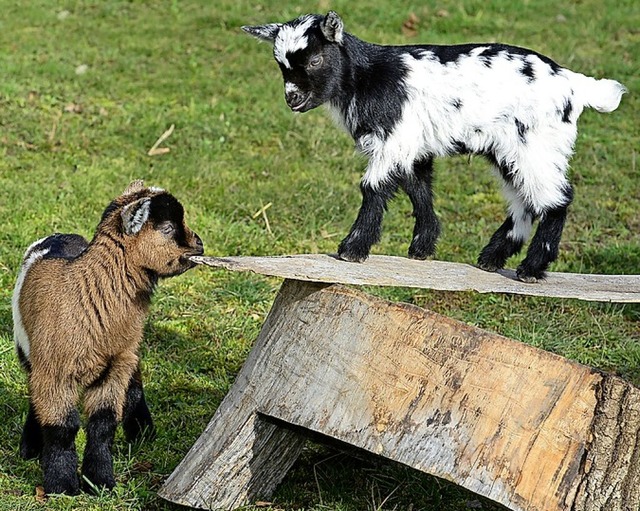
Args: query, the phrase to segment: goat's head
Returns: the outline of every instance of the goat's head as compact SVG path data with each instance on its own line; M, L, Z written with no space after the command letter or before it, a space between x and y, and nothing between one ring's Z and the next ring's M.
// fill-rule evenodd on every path
M109 205L103 214L97 233L109 233L120 241L131 264L150 272L159 277L167 277L177 275L194 266L188 256L203 254L203 243L199 236L188 227L184 220L184 208L174 196L162 189L153 187L145 187L141 179L131 183L122 194Z
M271 42L274 47L274 56L280 67L284 78L285 96L288 105L293 111L304 112L314 108L332 99L339 92L344 60L344 56L341 47L344 39L343 22L336 12L330 11L326 16L318 15L305 15L285 23L274 23L256 26L242 26L243 30L261 40Z

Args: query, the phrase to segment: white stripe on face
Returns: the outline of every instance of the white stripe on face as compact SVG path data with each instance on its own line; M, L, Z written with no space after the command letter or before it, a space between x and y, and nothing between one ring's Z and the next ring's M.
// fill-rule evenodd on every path
M308 44L308 39L306 35L307 31L312 25L314 21L314 17L309 15L302 18L300 23L294 26L286 24L281 27L274 43L274 56L276 60L290 70L292 67L287 58L287 53L291 53L306 48Z
M285 82L285 94L287 94L287 95L293 92L298 92L300 91L299 87L291 82Z

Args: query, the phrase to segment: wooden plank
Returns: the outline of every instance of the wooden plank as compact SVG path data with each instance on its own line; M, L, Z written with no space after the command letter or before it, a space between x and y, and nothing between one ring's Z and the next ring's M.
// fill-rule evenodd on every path
M240 256L234 257L191 257L195 263L236 271L247 271L290 279L330 283L411 287L453 291L476 291L482 293L495 292L547 297L572 298L590 301L640 303L640 275L598 275L550 272L546 281L533 284L524 283L517 279L513 270L501 270L495 273L486 272L467 264L438 261L421 261L389 256L372 256L364 263L345 262L332 255L320 254L265 257Z
M640 507L640 391L617 377L606 375L558 356L410 305L391 303L348 287L287 280L283 285L255 345L233 387L211 424L162 489L162 497L199 507L218 507L209 478L217 457L250 465L252 445L245 446L240 457L225 452L246 444L232 439L253 412L322 434L454 482L516 511L632 511ZM225 492L247 495L242 479L227 478ZM240 469L226 467L227 475Z

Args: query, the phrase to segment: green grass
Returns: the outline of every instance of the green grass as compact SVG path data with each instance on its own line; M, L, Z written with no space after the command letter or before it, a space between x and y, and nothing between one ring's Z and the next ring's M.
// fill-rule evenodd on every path
M343 15L348 30L368 40L386 43L500 41L534 48L581 73L618 79L630 89L618 111L607 116L588 111L583 115L571 173L576 192L555 271L637 274L640 267L639 105L640 9L634 0L511 1L503 0L441 0L436 3L382 0L321 0L304 4L270 1L220 0L216 2L66 1L0 2L0 246L0 510L43 509L178 509L157 498L157 490L196 439L223 398L248 353L280 284L276 279L199 268L160 285L149 320L143 354L147 393L160 432L155 442L130 448L118 434L115 447L116 491L96 497L52 498L43 506L34 495L42 477L37 463L22 461L17 454L21 425L27 410L27 389L12 348L11 291L23 252L32 241L57 230L90 236L105 205L135 177L170 190L185 203L189 223L202 237L209 255L248 255L333 252L353 221L360 203L358 184L365 161L353 155L352 141L334 127L322 108L296 117L284 104L281 78L268 45L259 44L238 30L241 24L286 20L304 12L335 9ZM640 307L509 296L399 289L369 289L380 296L413 303L609 371L640 385ZM498 509L452 485L378 459L355 457L311 445L274 497L274 509L339 510L427 510L460 511L479 505L484 509ZM504 209L498 186L480 159L451 158L437 162L436 207L444 227L437 257L470 263L503 219ZM378 253L405 255L412 228L409 200L400 196L390 207ZM149 157L145 153L168 126L175 124L168 155ZM400 26L412 11L420 18L416 37L404 36ZM268 202L269 233L262 218L252 215Z

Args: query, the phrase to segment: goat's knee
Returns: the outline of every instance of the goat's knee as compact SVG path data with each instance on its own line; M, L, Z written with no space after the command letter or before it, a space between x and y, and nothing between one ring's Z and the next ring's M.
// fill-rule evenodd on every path
M85 491L91 491L95 488L112 488L116 485L113 469L113 462L111 450L117 424L116 413L113 409L105 408L94 412L88 419L86 430L87 439L82 467L82 474L90 483L83 483Z
M47 494L55 494L62 493L72 495L78 494L79 488L79 482L77 474L77 466L78 462L75 444L75 438L80 426L80 419L78 411L73 409L65 418L62 423L55 425L42 425L42 437L43 443L42 447L41 462L44 478L44 489Z

